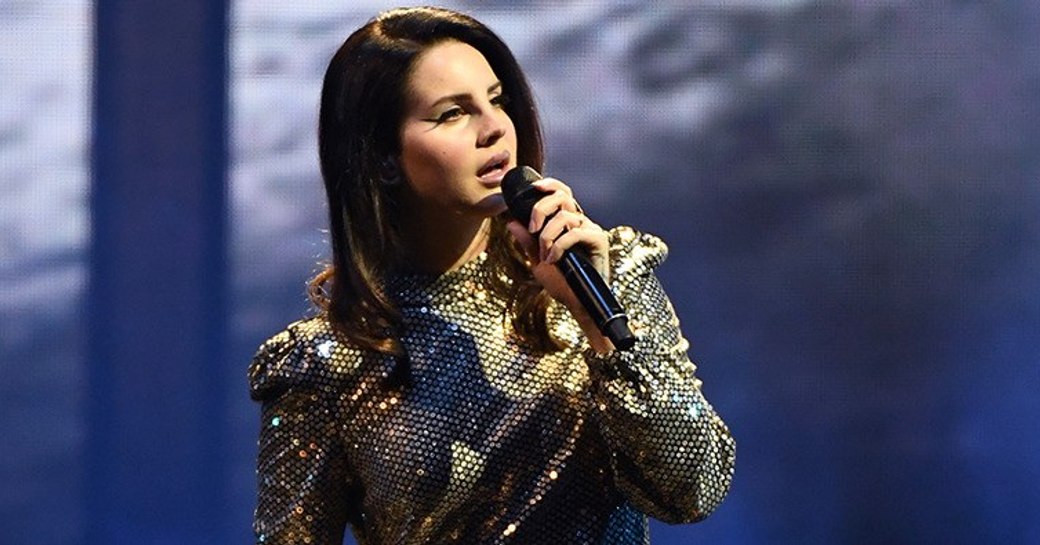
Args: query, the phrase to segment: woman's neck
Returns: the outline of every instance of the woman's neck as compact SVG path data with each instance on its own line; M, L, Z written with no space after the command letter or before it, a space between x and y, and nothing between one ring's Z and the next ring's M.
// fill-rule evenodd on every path
M439 218L435 221L413 221L406 224L403 234L405 255L403 268L420 272L437 274L457 269L482 253L486 248L491 226L491 218L455 217Z

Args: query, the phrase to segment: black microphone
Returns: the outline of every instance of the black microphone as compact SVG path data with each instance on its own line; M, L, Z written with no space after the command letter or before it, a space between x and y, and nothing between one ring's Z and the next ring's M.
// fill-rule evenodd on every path
M575 247L565 251L561 259L556 263L570 287L574 292L584 308L594 320L600 332L610 340L617 349L630 350L637 339L628 326L628 318L623 309L600 275L591 264L585 250ZM535 203L546 194L530 184L543 178L537 171L527 166L519 166L507 172L502 182L502 193L511 215L525 225L529 225L532 209Z

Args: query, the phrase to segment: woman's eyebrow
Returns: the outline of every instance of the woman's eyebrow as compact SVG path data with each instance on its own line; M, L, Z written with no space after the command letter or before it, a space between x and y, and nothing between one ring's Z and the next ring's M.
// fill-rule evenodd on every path
M452 102L463 101L471 98L471 94L467 93L460 93L457 94L445 96L438 99L430 105L430 109L438 105L447 102ZM490 94L501 89L502 85L501 81L497 81L487 88L487 93Z

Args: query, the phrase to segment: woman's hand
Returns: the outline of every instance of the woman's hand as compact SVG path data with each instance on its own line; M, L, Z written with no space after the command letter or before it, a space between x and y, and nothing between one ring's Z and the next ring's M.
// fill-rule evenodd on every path
M568 248L580 247L587 253L590 263L609 284L609 245L607 233L598 225L587 218L574 198L570 188L557 179L544 178L531 185L546 194L533 207L529 224L525 226L515 219L507 223L507 227L528 255L533 275L552 297L566 306L584 331L592 347L599 353L609 352L613 347L609 340L600 333L593 320L584 309L556 265Z

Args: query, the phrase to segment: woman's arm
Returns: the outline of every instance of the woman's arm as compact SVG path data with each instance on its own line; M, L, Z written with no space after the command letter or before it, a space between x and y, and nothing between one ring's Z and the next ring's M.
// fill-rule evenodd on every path
M668 254L662 240L621 226L608 233L586 217L567 186L554 178L545 178L531 184L545 194L532 207L528 224L512 221L506 225L529 257L533 276L553 298L564 306L583 332L589 348L585 355L593 382L592 395L602 433L611 448L615 480L632 503L651 516L670 522L701 520L717 507L729 490L735 463L735 443L728 429L702 395L694 364L687 358L688 343L682 335L674 310L653 272ZM582 247L592 265L606 279L630 318L630 325L638 339L631 351L616 351L608 339L602 335L555 265L567 249Z
M289 329L269 340L259 349L250 368L251 397L262 402L262 423L259 437L257 467L258 501L253 522L257 544L288 544L337 545L341 543L351 507L348 500L349 475L337 425L335 405L322 392L322 385L329 377L313 364L311 354Z
M610 231L612 286L628 314L638 341L631 351L615 351L604 355L588 349L586 356L593 382L593 398L602 432L612 451L612 464L617 484L634 505L651 516L671 523L701 520L716 508L728 492L734 470L735 443L727 427L701 393L701 382L695 375L696 366L687 358L688 343L681 333L677 316L653 271L667 256L667 248L660 239L623 227Z

